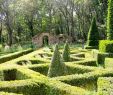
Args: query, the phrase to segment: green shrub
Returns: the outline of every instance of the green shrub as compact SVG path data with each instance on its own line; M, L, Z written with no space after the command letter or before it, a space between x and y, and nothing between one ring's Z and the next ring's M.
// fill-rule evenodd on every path
M105 68L113 68L113 58L105 58Z
M78 57L74 57L73 54L70 58L70 62L77 61L81 61L86 59L84 58Z
M18 68L17 72L18 71L20 72L24 74L21 74L29 77L31 77L31 79L20 80L10 81L6 81L0 82L0 91L8 92L17 93L25 95L79 95L77 94L81 95L83 95L88 92L83 89L78 87L74 87L67 84L63 83L62 82L49 79L46 77L37 72L35 72L31 70L24 68ZM79 92L83 91L82 92L82 93Z
M96 70L97 68L96 67L92 67L79 65L74 64L70 62L69 64L67 63L66 62L66 66L68 73L68 75L75 74L81 74L91 72Z
M58 49L58 44L56 44L54 53L52 58L51 63L49 67L48 73L48 77L54 77L64 75L66 74L66 67L61 58L60 53Z
M113 40L113 17L112 19L113 15L113 0L108 0L108 9L107 22L107 39L112 40Z
M80 58L85 58L85 53L78 53L77 54L73 54L70 56L82 57Z
M85 60L74 62L67 62L69 65L71 63L80 65L89 66L97 66L96 61L96 60L91 59L89 60Z
M113 53L98 53L97 56L97 64L99 65L100 64L104 66L105 64L105 59L106 57L113 58Z
M105 70L100 68L100 69L97 70L92 72L81 74L76 74L64 76L61 76L54 78L51 79L56 80L69 84L69 85L81 87L88 90L95 91L97 88L97 81L99 77L113 77L113 71L111 70Z
M90 72L96 70L96 68L95 67L91 67L87 66L89 67L85 66L77 65L70 62L71 63L66 63L66 68L68 72L67 75L72 74L80 74ZM36 65L32 65L26 66L30 69L33 70L42 74L47 75L47 73L49 68L49 64L40 64Z
M99 43L99 35L98 28L96 24L96 21L95 16L92 21L91 27L90 27L88 35L87 46L94 46L95 47L96 46L97 47Z
M85 49L98 49L98 46L85 46Z
M3 76L2 74L3 78L4 81L8 81L21 80L27 79L31 78L27 75L23 73L25 72L20 72L19 70L15 69L5 69L1 72L3 72Z
M20 94L12 93L4 92L0 92L0 95L22 95L24 94Z
M69 46L67 41L64 47L64 50L62 56L64 61L66 62L70 61L70 51Z
M24 55L29 53L33 51L32 49L27 49L27 50L16 52L11 54L5 55L0 57L0 63L2 63L16 58Z
M113 45L113 41L107 40L103 40L99 42L99 51L105 53L113 53L113 47L112 49Z
M70 86L70 85L64 83L59 81L55 81L51 80L52 81L48 84L49 88L47 92L47 95L88 95L88 91L85 90L79 87Z
M32 70L33 70L42 74L47 75L49 67L49 64L39 64L37 65L31 65L27 67Z
M113 95L113 77L108 77L110 78L106 77L102 77L98 79L98 84L97 82L98 86L98 91L97 95Z
M5 81L0 83L1 84L0 87L0 91L10 92L15 93L20 93L18 94L22 93L24 95L46 95L45 89L44 91L45 85L42 83L38 82L34 80L20 80L18 81Z

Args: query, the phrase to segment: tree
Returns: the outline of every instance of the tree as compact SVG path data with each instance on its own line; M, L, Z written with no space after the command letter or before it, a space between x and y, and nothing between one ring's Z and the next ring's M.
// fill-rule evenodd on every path
M56 44L53 56L51 62L51 63L49 67L48 73L48 77L54 77L61 76L66 74L66 67L61 58L60 53L58 49L58 44Z
M69 47L68 42L66 42L64 48L64 50L62 56L64 61L66 62L70 61L70 51Z
M107 39L109 40L113 40L113 0L108 0L108 9L107 22Z
M99 42L99 35L98 28L96 24L96 21L95 16L92 21L91 26L89 30L87 44L89 46L98 46Z

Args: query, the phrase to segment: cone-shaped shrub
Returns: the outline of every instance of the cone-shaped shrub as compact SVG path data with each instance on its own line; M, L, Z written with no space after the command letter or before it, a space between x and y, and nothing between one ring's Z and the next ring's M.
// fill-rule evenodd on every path
M113 0L108 0L108 9L107 22L107 39L109 40L113 40Z
M64 50L62 56L64 61L66 62L70 61L70 51L68 42L66 41L64 48Z
M51 63L49 67L48 73L48 77L54 77L61 76L66 74L66 69L65 62L64 64L61 58L60 53L58 49L58 44L56 44L53 56L51 62Z
M88 35L87 46L97 46L98 48L99 42L99 35L98 28L96 24L96 21L95 16L92 21L91 27L90 27Z

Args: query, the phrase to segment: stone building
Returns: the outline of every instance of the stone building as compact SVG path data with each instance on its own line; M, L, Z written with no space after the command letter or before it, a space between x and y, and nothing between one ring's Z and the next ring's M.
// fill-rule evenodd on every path
M37 45L39 47L41 47L45 45L45 44L49 45L57 43L64 43L67 39L69 42L73 42L72 41L71 37L68 36L64 34L57 35L57 36L50 33L42 33L38 34L32 38L33 43Z

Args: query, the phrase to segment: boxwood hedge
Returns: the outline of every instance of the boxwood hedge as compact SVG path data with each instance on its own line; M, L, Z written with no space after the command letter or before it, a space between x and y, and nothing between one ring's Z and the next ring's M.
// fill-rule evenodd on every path
M102 77L98 79L98 94L96 95L113 95L113 77Z
M112 49L113 45L113 41L111 40L101 40L99 43L99 51L103 53L113 53L113 47Z
M21 51L10 54L6 55L0 57L0 63L2 63L13 59L24 55L29 53L33 51L32 49L28 49L28 50Z

